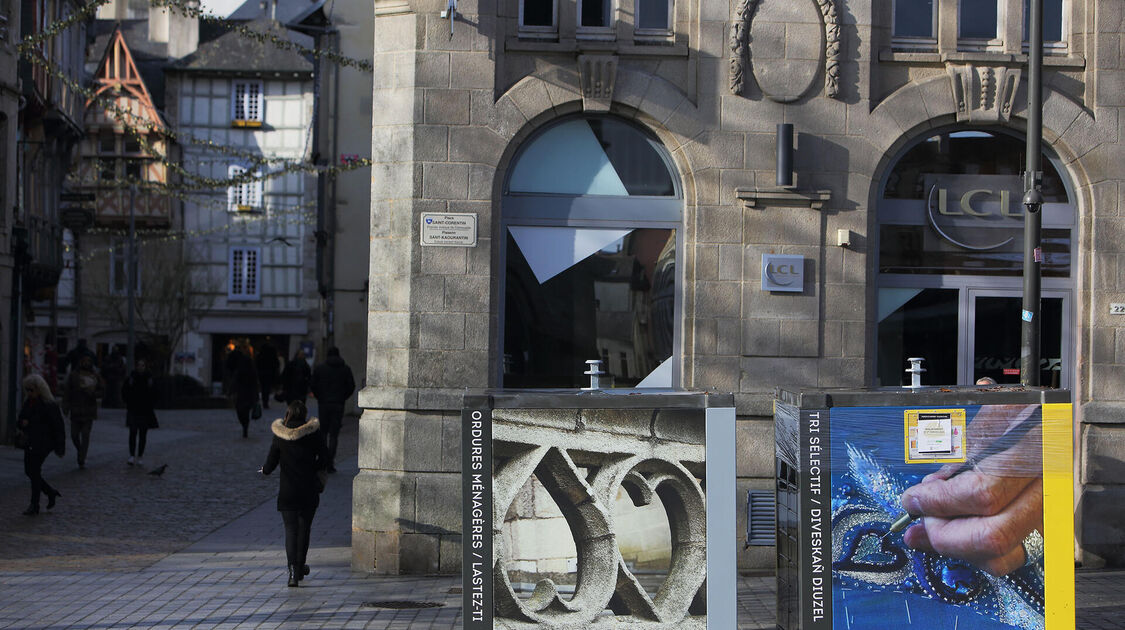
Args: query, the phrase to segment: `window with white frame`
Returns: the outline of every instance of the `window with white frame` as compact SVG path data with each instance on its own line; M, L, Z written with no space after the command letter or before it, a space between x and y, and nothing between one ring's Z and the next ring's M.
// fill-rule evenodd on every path
M936 44L936 2L932 0L895 0L893 4L893 40L896 45L907 46L931 46Z
M1043 38L1044 48L1048 50L1065 48L1066 44L1064 36L1064 21L1063 0L1043 0ZM1023 43L1025 51L1029 40L1030 22L1030 0L1023 0Z
M519 27L521 35L556 34L558 29L557 16L557 0L520 0L519 7Z
M239 246L230 248L229 255L229 278L228 299L234 301L252 301L260 299L260 247Z
M232 93L232 125L237 126L249 126L253 127L260 126L263 120L263 93L261 81L236 80L233 84Z
M239 179L227 188L228 204L228 210L234 212L248 212L261 211L262 207L263 189L262 181L256 177L252 179L247 179L248 168L238 165L230 165L228 169L228 178L232 180Z
M1002 46L1002 40L999 29L1004 22L1001 15L1005 3L995 0L960 0L958 14L958 44L960 48L971 50L992 50Z
M596 37L613 36L613 0L577 0L578 22L578 33Z
M635 0L636 11L635 34L639 36L666 36L671 34L671 28L674 2L670 0Z
M110 252L109 286L111 295L122 296L127 294L128 288L129 267L128 262L128 242L124 239L114 239ZM135 281L135 292L138 296L141 292L141 277L138 269Z

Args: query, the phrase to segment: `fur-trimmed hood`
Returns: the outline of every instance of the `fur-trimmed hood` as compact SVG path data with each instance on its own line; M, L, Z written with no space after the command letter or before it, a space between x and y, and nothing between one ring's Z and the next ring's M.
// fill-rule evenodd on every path
M283 418L276 419L271 426L272 433L282 439L288 441L295 441L312 434L319 430L320 426L318 417L311 417L304 424L294 428L285 427Z

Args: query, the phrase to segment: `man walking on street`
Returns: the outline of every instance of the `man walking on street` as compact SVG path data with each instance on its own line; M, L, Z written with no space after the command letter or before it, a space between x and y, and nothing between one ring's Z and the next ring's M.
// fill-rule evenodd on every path
M271 395L280 372L278 351L268 337L255 354L255 360L258 378L261 390L262 409L268 409Z
M305 353L302 349L298 348L292 359L286 365L281 375L283 398L286 403L296 400L306 402L310 389L311 370L307 361Z
M314 369L311 379L311 389L318 402L321 425L327 436L328 458L328 472L332 473L337 472L334 463L345 404L355 390L355 383L352 371L340 356L339 349L334 346L327 349L327 360Z
M63 411L70 415L72 443L76 446L78 467L84 470L93 420L97 418L98 401L104 394L104 381L94 369L93 360L88 355L80 355L78 366L70 371L64 388Z

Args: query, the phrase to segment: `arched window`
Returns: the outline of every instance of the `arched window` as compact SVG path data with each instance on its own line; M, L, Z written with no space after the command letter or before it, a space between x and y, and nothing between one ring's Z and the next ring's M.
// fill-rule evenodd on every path
M665 148L641 129L612 117L585 117L560 120L537 133L521 147L510 168L502 202L503 264L505 271L503 290L501 384L505 387L571 388L589 385L586 360L603 360L603 387L671 387L678 382L679 282L677 251L682 250L680 225L683 203L679 185Z
M926 358L924 383L929 385L970 384L987 375L1000 383L1018 383L1020 367L1024 214L1022 172L1025 162L1025 140L1005 130L980 128L943 130L911 143L886 175L878 208L878 308L876 385L902 385L907 356ZM1077 218L1068 181L1062 176L1052 155L1043 155L1042 255L1043 297L1041 308L1042 384L1068 387L1073 353L1071 303L1074 286L1072 262Z

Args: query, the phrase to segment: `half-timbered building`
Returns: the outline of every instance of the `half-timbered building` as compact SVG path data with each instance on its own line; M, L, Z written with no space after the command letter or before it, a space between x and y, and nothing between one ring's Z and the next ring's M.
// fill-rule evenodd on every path
M127 343L128 295L129 277L133 273L137 310L135 327L142 356L157 364L170 360L169 325L158 313L168 308L167 286L177 281L168 275L183 264L180 247L167 245L176 241L175 223L178 191L170 185L170 165L178 160L176 145L169 140L168 129L122 28L118 25L105 38L104 50L88 91L84 119L86 133L79 147L79 159L70 176L73 203L66 210L71 226L70 246L66 256L68 271L75 280L65 285L61 309L73 312L80 338L88 338L89 346L104 355ZM129 222L135 231L133 254L137 270L130 269ZM159 65L149 75L160 72Z
M312 40L284 28L279 22L262 19L244 25L258 37L236 29L200 45L197 51L166 69L168 115L179 133L192 140L182 142L184 174L199 189L184 198L184 250L194 298L191 327L178 351L183 358L183 372L221 389L224 359L230 348L245 342L258 349L271 346L290 357L303 345L311 362L321 323L315 261L315 179L302 168L312 153L313 63L296 51L269 42L297 40L311 48Z

